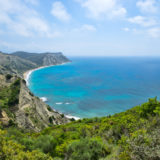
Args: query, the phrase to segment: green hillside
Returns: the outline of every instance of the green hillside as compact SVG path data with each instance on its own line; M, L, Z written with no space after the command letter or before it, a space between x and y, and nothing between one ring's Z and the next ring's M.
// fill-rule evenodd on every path
M25 81L18 76L28 69L34 68L40 65L30 60L25 59L25 57L17 57L19 56L0 53L0 160L160 160L160 140L159 136L160 130L160 103L157 98L149 99L149 101L124 112L113 115L100 118L85 119L76 121L67 119L64 115L54 111L37 97L32 94L27 87ZM42 55L38 55L43 62L43 65L60 64L69 60L62 55L58 54L59 58L56 62L56 57L47 53L42 59Z
M0 134L0 159L14 159L19 160L23 159L27 160L31 159L42 160L54 159L55 160L119 160L160 160L160 140L159 136L160 126L160 102L155 98L153 99L149 99L149 101L140 106L135 107L127 111L111 116L100 118L85 119L76 121L65 125L59 125L50 127L45 129L39 133L27 133L23 130L19 130L15 127L11 127L7 129L1 127Z

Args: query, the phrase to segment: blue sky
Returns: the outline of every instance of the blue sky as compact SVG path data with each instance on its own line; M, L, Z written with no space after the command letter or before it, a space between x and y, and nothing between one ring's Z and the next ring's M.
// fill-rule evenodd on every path
M43 52L48 51L53 52L62 51L65 55L72 56L160 56L160 0L0 0L0 50L6 52L11 52L21 50L32 52Z

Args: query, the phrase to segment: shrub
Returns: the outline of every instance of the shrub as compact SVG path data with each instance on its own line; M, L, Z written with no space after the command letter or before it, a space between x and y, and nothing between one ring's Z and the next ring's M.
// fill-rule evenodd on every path
M12 77L12 75L8 74L4 77L6 77L6 80L10 80Z
M92 139L87 138L83 139L79 140L81 141L76 141L69 145L67 153L67 158L65 159L72 160L98 160L100 158L104 157L110 153L110 152L109 148L104 145L101 141L102 140L96 139Z
M146 118L149 116L147 115L154 115L155 114L155 110L156 110L160 109L160 102L157 101L157 97L156 97L152 99L148 99L150 100L148 102L143 104L140 109L140 116Z
M16 124L13 122L14 121L10 119L8 125L9 126L14 126Z
M61 117L64 118L64 114L61 114Z
M48 111L50 111L51 113L52 109L48 104L47 107Z
M49 122L52 123L53 123L53 121L52 117L49 117Z
M13 106L17 104L18 104L19 100L20 85L20 79L18 79L10 86L10 90L11 92L8 99L8 104L9 106Z
M26 82L23 78L22 82L25 84L26 84Z
M47 153L48 153L53 156L54 155L54 151L57 144L57 142L52 136L48 135L43 135L39 136L36 140L34 145L35 149L40 149L42 152Z

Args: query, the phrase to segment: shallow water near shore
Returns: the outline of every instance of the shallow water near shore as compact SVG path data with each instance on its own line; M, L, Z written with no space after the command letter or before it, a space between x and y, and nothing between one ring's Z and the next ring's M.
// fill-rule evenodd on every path
M72 63L44 68L35 71L30 75L29 82L29 88L36 96L46 98L46 103L48 104L56 110L62 113L82 118L87 117L105 116L124 111L134 106L139 105L144 102L151 97L160 96L160 58L128 57L92 57L94 58L86 57L71 57Z

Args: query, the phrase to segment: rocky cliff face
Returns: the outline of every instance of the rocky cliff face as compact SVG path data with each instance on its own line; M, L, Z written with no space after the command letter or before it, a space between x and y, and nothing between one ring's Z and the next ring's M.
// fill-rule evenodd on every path
M48 53L50 52L42 53L31 53L19 51L20 52L16 52L11 55L15 55L16 56L24 59L30 61L38 66L45 66L56 65L68 62L69 62L71 61L60 52L56 53Z
M10 110L9 111L4 108L3 107L0 111L0 120L4 125L8 126L11 120L13 123L18 125L18 127L25 129L37 131L39 131L42 129L51 125L55 125L64 124L70 121L70 120L63 115L62 115L57 112L53 111L50 107L37 97L34 96L29 90L26 85L24 80L21 79L20 86L20 91L18 97L18 104L15 105L8 108L6 108ZM3 76L1 75L0 77L3 82L3 87L9 88L14 82L17 78L18 77L12 77L10 81L6 80L5 76ZM9 114L6 113L12 112L12 116Z
M37 97L34 96L29 90L26 85L26 82L22 78L23 73L28 70L36 68L42 66L47 66L60 64L65 63L70 61L61 53L47 53L39 54L23 52L17 52L13 54L8 54L0 53L0 120L5 126L16 125L21 128L30 130L39 131L42 129L51 125L64 124L71 121L63 115L62 115L57 112L53 111L50 107Z
M65 56L64 57L62 53L47 53L45 54L44 55L43 62L43 66L52 65L62 64L63 63L70 62Z
M70 62L70 60L65 57L62 53L44 53L40 54L34 53L20 52L16 52L12 54L8 54L2 53L0 51L0 74L8 74L17 75L22 77L23 73L27 71L38 67L45 66L56 65L68 62Z
M10 74L19 75L19 76L23 74L26 71L37 67L37 65L32 62L21 58L13 55L1 53L0 51L0 74Z
M19 99L18 111L16 111L16 121L19 127L27 129L30 129L38 131L42 129L43 128L50 126L48 125L64 124L70 121L65 117L57 112L53 111L50 107L43 102L37 97L36 97L29 91L24 82L21 82L21 88L20 92Z

